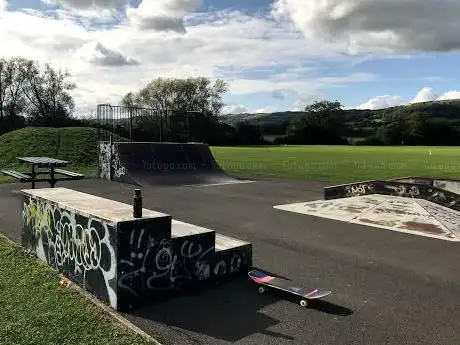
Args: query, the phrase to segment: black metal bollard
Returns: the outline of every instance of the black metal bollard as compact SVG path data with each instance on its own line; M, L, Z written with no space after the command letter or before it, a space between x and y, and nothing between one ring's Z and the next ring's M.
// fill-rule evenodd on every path
M142 216L142 199L141 190L139 189L135 189L135 191L133 201L133 217L136 218L141 218Z

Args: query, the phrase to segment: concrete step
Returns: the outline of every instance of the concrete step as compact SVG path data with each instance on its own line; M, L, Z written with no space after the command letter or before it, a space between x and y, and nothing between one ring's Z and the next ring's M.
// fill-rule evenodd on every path
M245 241L240 240L235 238L216 233L215 246L216 252L221 251L223 251L236 248L243 247L250 245L250 243Z
M186 237L195 235L206 234L212 234L214 238L215 231L213 230L202 227L188 223L183 222L173 219L172 218L171 229L171 238Z
M237 274L246 274L252 265L252 245L251 243L217 233L215 241L215 252L213 266L213 270L214 276L223 278Z
M252 245L248 242L220 234L218 234L213 230L172 219L171 242L174 249L174 253L178 253L177 261L179 270L183 268L187 268L187 272L194 272L192 280L222 279L240 273L247 273L247 271L252 264ZM197 266L203 268L197 270L196 263L204 263ZM211 270L203 269L207 266Z
M211 270L210 265L214 258L215 252L214 246L215 240L215 231L206 228L183 222L173 219L171 223L171 242L170 240L171 251L174 256L173 273L176 285L184 285L193 284L206 281L211 277Z

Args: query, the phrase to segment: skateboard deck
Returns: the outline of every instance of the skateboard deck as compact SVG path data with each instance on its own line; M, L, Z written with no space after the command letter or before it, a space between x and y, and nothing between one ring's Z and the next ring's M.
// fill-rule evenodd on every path
M256 283L260 285L259 288L259 292L261 293L265 292L265 287L275 288L292 294L302 298L301 299L300 303L302 306L306 306L308 304L308 300L320 299L321 298L327 296L333 292L327 290L311 289L313 288L295 286L288 280L282 278L270 276L263 272L257 270L253 270L248 272L248 276Z

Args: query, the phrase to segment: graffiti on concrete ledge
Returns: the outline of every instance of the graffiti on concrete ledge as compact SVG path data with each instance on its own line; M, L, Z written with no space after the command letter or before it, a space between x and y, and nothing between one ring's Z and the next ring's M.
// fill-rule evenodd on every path
M114 228L105 222L81 216L72 212L62 209L51 203L29 197L24 199L22 212L23 224L23 245L27 248L34 250L38 257L60 272L67 276L76 283L100 298L110 303L111 307L116 307L116 294L114 286L116 277L116 253L112 241Z
M247 263L246 252L236 250L216 261L215 256L215 248L209 238L197 237L192 239L188 238L157 239L150 235L143 229L131 231L127 250L123 250L123 254L119 253L119 269L118 288L127 292L132 296L137 297L157 291L164 291L179 288L188 283L207 281L214 276L221 276L239 272L243 264Z
M119 153L115 145L107 142L99 142L99 170L100 168L99 176L101 179L105 179L110 180L110 174L112 168L113 177L119 178L126 175L126 168L122 165L120 160Z
M374 187L373 184L369 183L364 183L360 184L352 185L345 186L346 194L348 197L359 196L363 195L368 194L374 191Z
M420 197L421 193L419 186L411 185L399 184L401 185L385 185L384 188L388 189L394 192L390 194L392 194L398 196L412 197L416 198Z

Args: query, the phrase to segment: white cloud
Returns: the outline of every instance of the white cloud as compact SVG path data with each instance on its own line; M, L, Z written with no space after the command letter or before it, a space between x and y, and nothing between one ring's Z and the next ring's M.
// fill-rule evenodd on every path
M445 93L439 97L438 96L438 100L447 100L460 99L460 91L454 90L453 90Z
M144 30L167 31L171 31L183 34L186 32L184 21L184 16L188 13L199 8L203 5L203 0L141 0L137 7L132 7L130 0L41 0L47 4L61 6L60 12L64 13L92 19L119 19L126 15L128 21L139 28Z
M137 8L128 8L127 13L129 20L134 24L142 29L151 29L159 31L171 31L181 33L185 33L186 31L184 24L184 16L188 13L203 6L203 0L161 0L149 1L143 0Z
M403 98L399 96L384 95L382 96L378 96L369 100L366 102L356 107L356 109L370 109L374 110L376 109L380 109L407 104L407 101L403 99Z
M449 91L444 93L439 96L435 93L433 89L428 87L424 87L419 91L413 99L409 101L405 99L400 96L389 95L379 96L373 98L355 107L357 109L361 109L363 110L368 109L373 110L386 108L395 106L426 102L430 101L460 99L460 91Z
M280 100L284 100L285 98L284 92L280 90L275 90L273 91L272 92L272 97L275 99Z
M297 32L281 29L276 23L261 16L250 16L237 11L221 11L188 15L188 20L196 23L187 27L187 35L150 30L142 32L128 20L112 25L87 27L79 16L84 9L80 2L78 10L59 10L54 17L30 10L26 12L4 12L0 21L0 55L8 57L19 55L43 62L49 62L55 67L68 69L77 85L74 95L77 106L87 107L102 102L117 103L126 92L138 89L156 77L174 77L205 76L213 79L221 77L229 82L231 93L235 95L259 93L278 96L277 89L286 94L301 90L304 95L315 94L324 88L376 80L373 74L360 73L323 77L314 74L315 67L319 59L341 59L334 47L311 41L308 49L299 49L299 43L304 39ZM281 73L249 79L240 71L250 71L254 69L277 70ZM165 7L172 14L193 8L198 2L191 1ZM108 65L118 65L117 68L104 68ZM135 61L141 62L136 66Z
M272 10L272 15L282 23L291 23L309 38L321 37L330 42L340 42L350 53L371 52L379 51L383 52L394 51L402 52L419 51L445 51L458 50L460 46L460 23L457 19L460 8L460 1L449 0L322 0L275 0Z
M278 111L276 108L272 107L265 107L263 108L255 109L255 110L250 113L260 114L263 114L270 113Z
M7 0L0 0L0 12L4 11L6 10L8 5Z
M225 114L238 114L247 113L249 109L242 105L238 105L233 104L225 106L222 113Z
M78 49L77 53L81 59L89 63L101 66L105 66L116 67L128 65L136 65L140 62L132 58L124 56L121 52L111 49L105 46L99 42L94 41L85 44L80 48Z
M416 103L432 101L436 100L437 97L433 89L428 87L425 87L421 89L410 103Z
M106 9L110 9L119 8L127 5L127 0L42 0L43 3L47 4L58 5L70 8L81 9L83 10L88 9L101 8Z

